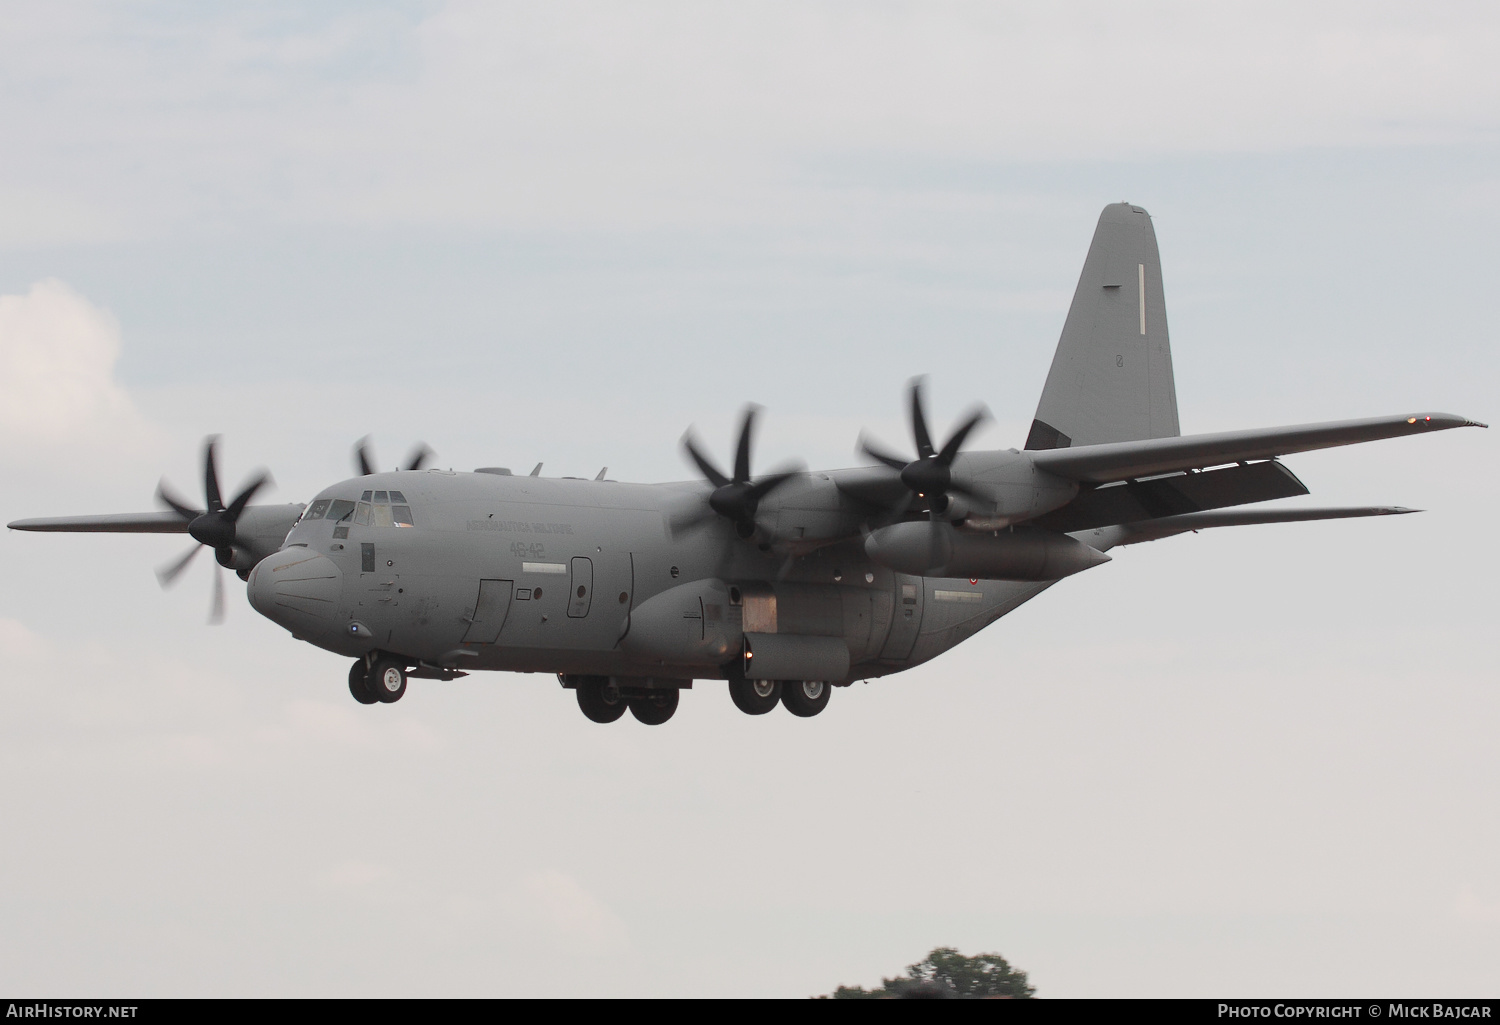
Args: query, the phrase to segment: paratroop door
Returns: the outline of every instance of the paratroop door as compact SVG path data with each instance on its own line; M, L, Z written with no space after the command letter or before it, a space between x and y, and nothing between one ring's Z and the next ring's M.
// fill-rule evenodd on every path
M469 628L462 639L464 643L495 643L508 615L513 593L513 580L481 580L476 605Z

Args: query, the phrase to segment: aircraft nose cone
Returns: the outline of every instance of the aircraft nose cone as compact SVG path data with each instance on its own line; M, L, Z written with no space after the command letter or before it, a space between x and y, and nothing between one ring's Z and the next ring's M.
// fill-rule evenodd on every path
M248 598L252 607L267 618L300 636L322 633L334 625L342 592L342 575L333 561L306 548L296 547L282 550L260 561L248 579Z

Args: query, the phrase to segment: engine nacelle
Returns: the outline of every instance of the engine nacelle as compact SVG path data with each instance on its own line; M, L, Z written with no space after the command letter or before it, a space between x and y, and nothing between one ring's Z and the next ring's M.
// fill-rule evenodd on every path
M1027 581L1057 580L1111 560L1109 556L1067 535L1033 528L1017 528L993 533L975 534L956 531L950 524L915 521L896 524L873 531L865 540L865 550L870 559L878 564L912 575Z

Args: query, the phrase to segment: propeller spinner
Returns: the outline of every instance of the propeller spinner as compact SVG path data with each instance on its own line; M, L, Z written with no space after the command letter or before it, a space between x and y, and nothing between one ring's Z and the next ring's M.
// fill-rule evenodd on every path
M707 500L706 506L674 519L672 525L674 530L698 526L717 515L732 522L740 538L749 538L756 530L755 518L761 500L800 472L800 468L788 468L752 481L750 467L753 430L759 407L750 405L745 408L737 445L733 476L726 475L702 452L691 429L683 436L682 443L685 451L703 475L714 487Z
M171 586L204 546L214 550L217 563L222 567L231 567L237 550L250 552L250 547L236 537L236 523L255 494L272 480L267 472L259 472L226 506L222 500L218 479L216 451L218 436L210 436L204 443L204 509L194 509L174 494L164 478L157 489L157 499L188 522L187 531L198 543L170 565L156 570L162 587ZM216 568L209 623L221 623L224 616L224 588L221 569Z
M910 493L891 511L898 517L908 509L915 498L926 498L933 519L948 509L951 494L958 494L982 503L988 500L953 477L952 465L968 435L991 415L984 407L977 407L953 432L940 449L934 447L927 425L922 394L923 377L916 377L909 382L910 414L917 456L916 460L908 460L891 454L875 446L862 434L858 447L863 453L897 472Z

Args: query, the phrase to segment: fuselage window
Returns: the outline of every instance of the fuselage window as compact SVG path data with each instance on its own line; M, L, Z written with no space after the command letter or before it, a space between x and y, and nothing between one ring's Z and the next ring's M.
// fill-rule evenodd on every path
M364 491L361 496L361 501L366 502L370 502L372 498L372 491Z
M372 506L372 514L371 525L377 527L388 527L392 525L392 517L390 504L380 503ZM377 495L384 495L384 492L378 492Z
M377 504L386 504L389 500L387 491L376 491L373 498L373 502Z
M407 500L402 492L398 491L390 491L390 499L393 504L406 504Z
M357 507L355 502L346 500L333 500L326 515L327 519L336 522L346 522Z
M410 507L406 505L396 505L392 507L392 517L395 525L399 527L414 527L414 522L412 516Z
M328 509L330 504L330 500L319 500L312 503L303 516L303 520L315 520L323 518Z

